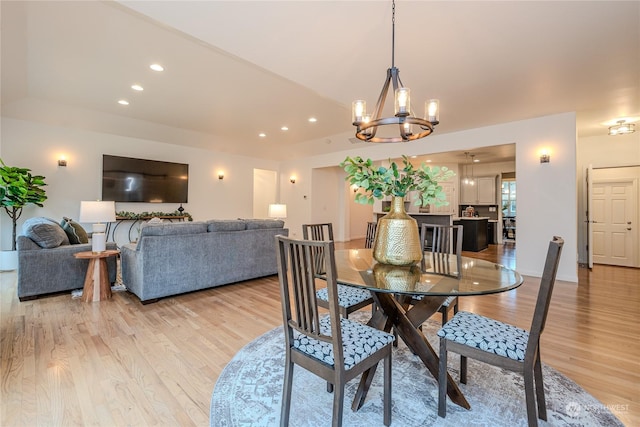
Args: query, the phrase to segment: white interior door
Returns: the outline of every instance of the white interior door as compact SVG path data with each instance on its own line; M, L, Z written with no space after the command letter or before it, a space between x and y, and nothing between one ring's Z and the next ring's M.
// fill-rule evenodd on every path
M637 192L637 179L623 180L599 180L594 178L592 184L591 206L590 210L592 222L593 246L593 263L633 267L638 267L637 251L638 247L638 239L634 238L637 232L637 226L636 222L638 205Z

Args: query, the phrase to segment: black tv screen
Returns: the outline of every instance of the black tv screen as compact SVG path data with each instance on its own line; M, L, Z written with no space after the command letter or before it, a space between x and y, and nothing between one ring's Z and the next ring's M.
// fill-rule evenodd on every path
M121 202L176 203L186 203L188 196L188 182L189 164L184 164L107 155L103 155L102 200Z

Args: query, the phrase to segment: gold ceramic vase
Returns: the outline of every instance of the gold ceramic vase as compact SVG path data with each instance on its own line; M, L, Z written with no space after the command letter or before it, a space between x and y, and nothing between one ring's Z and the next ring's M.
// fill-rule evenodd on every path
M373 248L373 256L376 261L383 264L399 265L399 266L415 264L422 259L422 252L418 228L417 221L408 215L404 208L404 201L402 197L393 197L390 212L378 220L376 235Z

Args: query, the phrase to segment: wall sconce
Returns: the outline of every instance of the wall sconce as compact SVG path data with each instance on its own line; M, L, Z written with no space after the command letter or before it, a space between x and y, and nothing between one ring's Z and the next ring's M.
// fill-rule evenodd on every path
M67 165L67 161L65 157L63 156L61 156L58 160L58 166L62 167L66 167Z
M223 180L224 178L224 173L223 171L219 171L218 174L218 178L219 180Z
M352 184L354 185L350 185L352 186L350 187L353 191L355 193L357 192L359 187L355 184Z
M291 176L290 178L290 182L293 184L295 184L296 180L296 177L295 176Z
M540 155L540 163L549 163L550 161L550 155L547 150L543 150Z

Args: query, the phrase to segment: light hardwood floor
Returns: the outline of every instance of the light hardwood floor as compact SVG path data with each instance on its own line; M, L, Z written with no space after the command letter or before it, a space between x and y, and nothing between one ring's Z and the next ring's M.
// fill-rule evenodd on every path
M281 323L277 277L264 278L165 299L146 306L127 292L115 292L112 300L86 304L65 294L20 303L15 295L16 273L0 273L1 367L0 426L66 425L131 426L155 425L208 426L210 397L219 373L238 350L253 339ZM581 268L579 285L557 281L546 329L542 338L542 360L573 379L608 407L628 426L640 426L640 342L638 328L640 321L640 270L598 266L591 272ZM461 309L472 310L528 329L539 280L527 277L525 283L517 290L497 295L460 298ZM473 255L509 265L514 263L514 251L511 247L491 246L489 250ZM355 241L341 246L362 248L362 242Z

